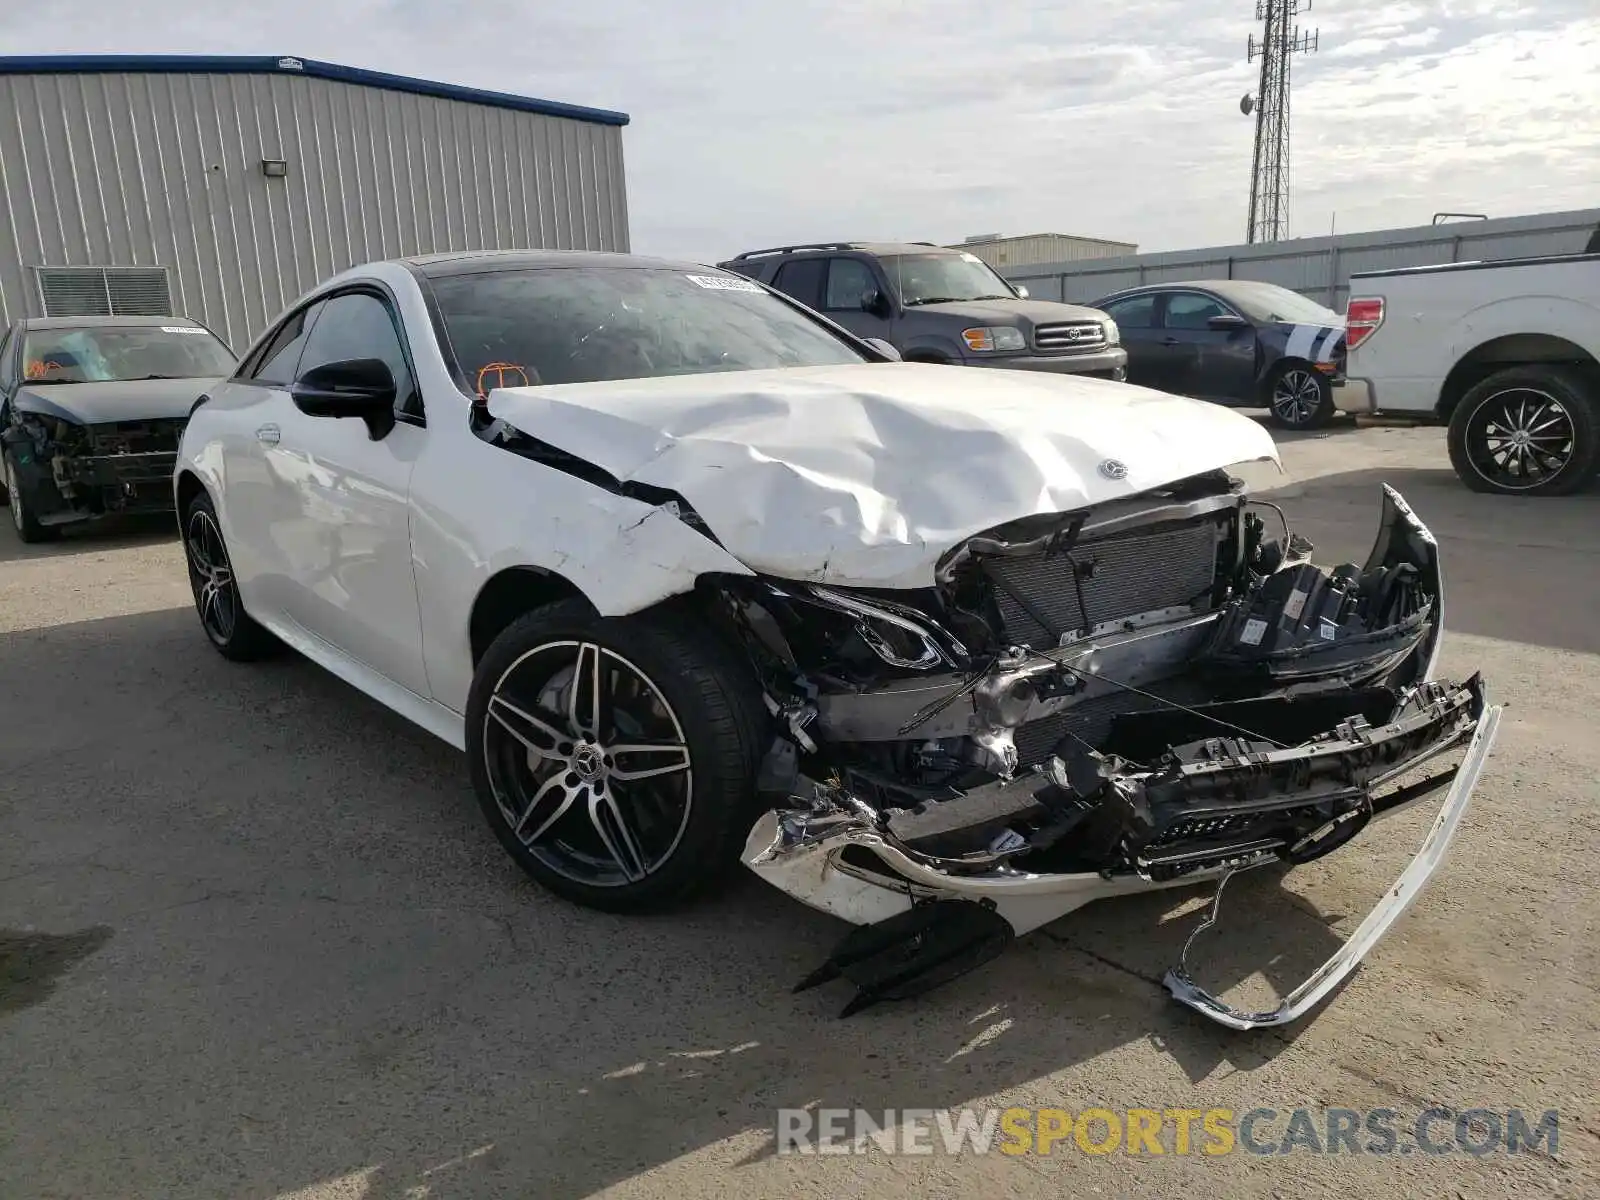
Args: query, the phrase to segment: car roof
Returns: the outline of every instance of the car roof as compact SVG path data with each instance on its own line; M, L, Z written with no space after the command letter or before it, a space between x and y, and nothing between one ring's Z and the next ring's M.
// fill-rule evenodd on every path
M192 326L203 328L200 322L179 315L151 316L65 316L24 318L23 325L30 330L133 327L141 328L169 326L176 322L185 322Z
M497 271L593 267L614 269L669 270L691 273L718 269L701 264L614 252L542 250L477 251L455 252L416 256L395 260L429 279Z
M1150 283L1117 290L1104 298L1122 297L1166 291L1208 291L1236 303L1246 298L1260 295L1262 289L1291 290L1266 281L1232 279L1186 279Z
M1226 296L1228 285L1233 281L1201 279L1190 280L1186 279L1137 285L1119 289L1107 296L1125 296L1175 290L1192 290L1213 291Z
M805 243L743 252L726 262L738 262L760 259L813 254L826 255L844 252L861 252L883 257L916 254L960 255L965 252L955 248L924 242L841 241L822 243Z

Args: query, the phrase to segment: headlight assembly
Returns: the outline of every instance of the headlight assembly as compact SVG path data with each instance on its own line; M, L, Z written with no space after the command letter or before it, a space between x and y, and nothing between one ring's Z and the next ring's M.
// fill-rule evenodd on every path
M1013 351L1025 349L1026 340L1021 330L1013 327L980 327L963 330L962 337L967 349L977 352Z
M870 601L824 586L810 585L805 590L811 600L852 617L858 634L876 656L888 665L904 669L927 670L943 665L953 666L967 657L966 648L951 634L937 627L930 619L912 609L876 598Z

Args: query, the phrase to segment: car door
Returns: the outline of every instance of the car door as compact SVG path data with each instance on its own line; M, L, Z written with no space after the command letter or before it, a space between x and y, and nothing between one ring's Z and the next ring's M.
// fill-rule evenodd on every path
M1162 344L1167 353L1164 390L1226 403L1250 403L1253 399L1256 356L1256 330L1244 317L1216 296L1196 291L1168 291L1162 306ZM1228 321L1229 327L1218 327Z
M210 390L207 402L212 443L204 450L220 459L223 491L218 504L231 562L245 606L258 616L271 621L289 614L292 570L281 536L280 514L273 512L279 498L274 473L281 463L268 452L281 436L282 425L297 412L289 397L310 325L320 305L315 303L291 312L248 354L234 378Z
M820 311L823 301L822 291L826 272L826 259L817 257L791 259L780 266L774 277L772 286L810 308Z
M884 289L868 264L859 258L847 257L828 258L821 311L838 324L860 337L891 340L891 328Z
M1165 353L1156 317L1158 293L1144 293L1099 305L1117 324L1123 346L1128 354L1127 382L1157 388L1165 361Z
M286 566L284 612L302 628L358 662L419 695L427 695L410 536L409 480L428 433L413 366L404 346L399 318L388 295L375 285L347 288L324 298L310 315L295 378L330 363L377 358L387 365L396 382L396 425L376 441L362 419L311 416L296 406L289 391L259 442L270 482L266 519L270 538Z

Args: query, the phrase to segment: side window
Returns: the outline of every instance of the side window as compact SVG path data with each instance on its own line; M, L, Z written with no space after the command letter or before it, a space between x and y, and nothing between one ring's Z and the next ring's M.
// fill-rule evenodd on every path
M338 295L325 302L307 340L298 375L328 363L352 359L375 358L387 363L396 383L396 412L420 416L422 411L413 376L388 305L373 293L351 292Z
M824 306L828 311L861 311L863 293L877 288L876 281L866 264L857 259L835 258L830 261Z
M1169 295L1166 308L1165 327L1170 330L1206 330L1212 317L1226 314L1228 310L1219 302L1210 297L1194 293L1174 293Z
M780 268L772 285L812 309L820 308L823 279L827 260L812 258L791 260Z
M1104 309L1121 329L1146 329L1154 327L1155 294L1134 297L1107 305Z
M320 305L313 305L291 316L282 324L245 373L246 378L257 383L287 387L296 378L298 361L305 343L306 330Z

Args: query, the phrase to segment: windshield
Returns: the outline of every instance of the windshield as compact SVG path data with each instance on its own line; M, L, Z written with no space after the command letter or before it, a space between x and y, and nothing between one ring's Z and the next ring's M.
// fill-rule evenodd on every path
M662 269L552 268L512 270L445 276L431 283L451 348L463 372L481 394L500 386L580 383L689 374L859 363L870 360L844 341L747 278L711 272L692 274Z
M1344 324L1344 318L1332 310L1296 292L1276 285L1252 282L1243 284L1235 282L1229 286L1228 297L1233 300L1254 320L1287 323L1338 326Z
M138 326L35 329L27 332L23 344L23 372L27 381L47 384L115 382L156 378L198 378L231 375L236 360L219 339L203 328L180 323L169 326Z
M911 306L943 302L1017 298L1007 284L983 261L969 252L940 254L883 256L881 263L904 306Z

